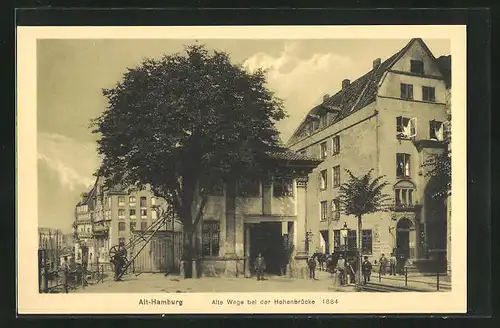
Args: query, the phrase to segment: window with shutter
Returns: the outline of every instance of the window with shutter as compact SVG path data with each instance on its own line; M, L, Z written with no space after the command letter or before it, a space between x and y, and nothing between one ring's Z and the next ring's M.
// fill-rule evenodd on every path
M396 118L396 123L397 129L396 127L397 133L397 138L400 139L406 139L411 137L414 133L414 125L412 121L412 119L405 117L400 116Z
M429 131L430 135L430 139L434 140L443 141L444 139L443 123L433 120L429 122L429 127L430 127Z

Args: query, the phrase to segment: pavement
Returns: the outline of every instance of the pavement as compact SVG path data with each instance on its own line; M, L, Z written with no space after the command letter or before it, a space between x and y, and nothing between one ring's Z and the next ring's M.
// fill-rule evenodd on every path
M338 291L343 292L354 291L353 286L337 287L334 288L331 274L325 272L317 271L316 276L317 280L297 279L289 279L279 276L267 276L265 281L257 281L255 277L251 278L238 277L204 277L197 279L183 279L179 276L173 275L164 276L164 274L159 273L155 274L149 273L144 273L137 276L133 274L124 276L123 281L115 282L111 278L107 278L102 282L72 291L76 293L152 293L164 292L168 293L213 292L326 292Z
M407 289L412 289L421 291L434 292L438 291L437 288L437 276L426 276L422 274L414 274L408 275L406 286L405 283L405 275L382 275L380 281L379 278L378 273L371 276L371 286L391 287L392 289L396 288ZM439 291L451 291L451 277L447 276L439 276Z

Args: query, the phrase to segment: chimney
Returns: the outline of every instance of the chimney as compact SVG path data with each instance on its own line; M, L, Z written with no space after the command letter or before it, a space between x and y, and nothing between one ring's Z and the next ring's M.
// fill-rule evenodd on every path
M329 94L325 94L323 97L323 101L324 103L327 102L330 96Z
M378 58L374 60L373 63L373 69L376 69L379 65L380 67L381 62L381 58Z
M350 85L350 80L348 79L344 79L342 82L342 89L344 89Z

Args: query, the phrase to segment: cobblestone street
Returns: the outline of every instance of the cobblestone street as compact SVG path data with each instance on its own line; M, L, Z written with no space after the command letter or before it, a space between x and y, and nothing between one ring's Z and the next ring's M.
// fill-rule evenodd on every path
M221 277L217 278L207 277L203 277L199 279L182 279L178 276L174 275L170 275L166 277L162 274L156 274L146 273L138 276L130 275L125 276L123 281L119 282L114 282L111 278L107 278L103 283L99 283L74 291L77 293L147 293L164 292L171 293L180 292L184 293L195 292L323 292L332 291L332 280L330 275L324 272L317 272L317 280L295 279L288 279L284 277L274 276L269 276L263 281L257 281L255 277L251 278L231 278ZM343 291L352 291L351 287L336 288L336 290Z

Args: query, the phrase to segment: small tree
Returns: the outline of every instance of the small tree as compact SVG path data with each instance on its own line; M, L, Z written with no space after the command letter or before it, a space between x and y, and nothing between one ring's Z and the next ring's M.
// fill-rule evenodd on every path
M339 199L340 205L343 211L347 215L354 215L357 219L358 231L357 246L358 250L357 269L357 282L361 282L362 248L362 219L363 215L387 210L389 205L388 201L391 199L389 195L383 193L383 189L388 185L383 176L372 178L372 174L373 168L369 172L359 177L355 176L351 171L346 170L349 176L349 180L344 183L340 186Z
M148 59L136 68L128 69L123 78L114 88L103 90L110 106L94 122L94 133L99 133L98 150L103 159L99 174L104 177L108 186L120 185L142 187L149 184L155 196L166 199L182 222L185 242L183 256L187 263L187 276L191 275L190 260L197 257L194 233L201 218L207 198L206 189L223 181L226 185L226 196L234 201L236 178L244 176L251 179L262 171L261 162L268 152L281 149L279 135L274 124L286 116L281 100L265 87L266 79L262 69L250 74L240 66L232 64L228 54L221 52L209 52L202 46L190 46L185 48L185 55L177 54L165 56L159 60Z

